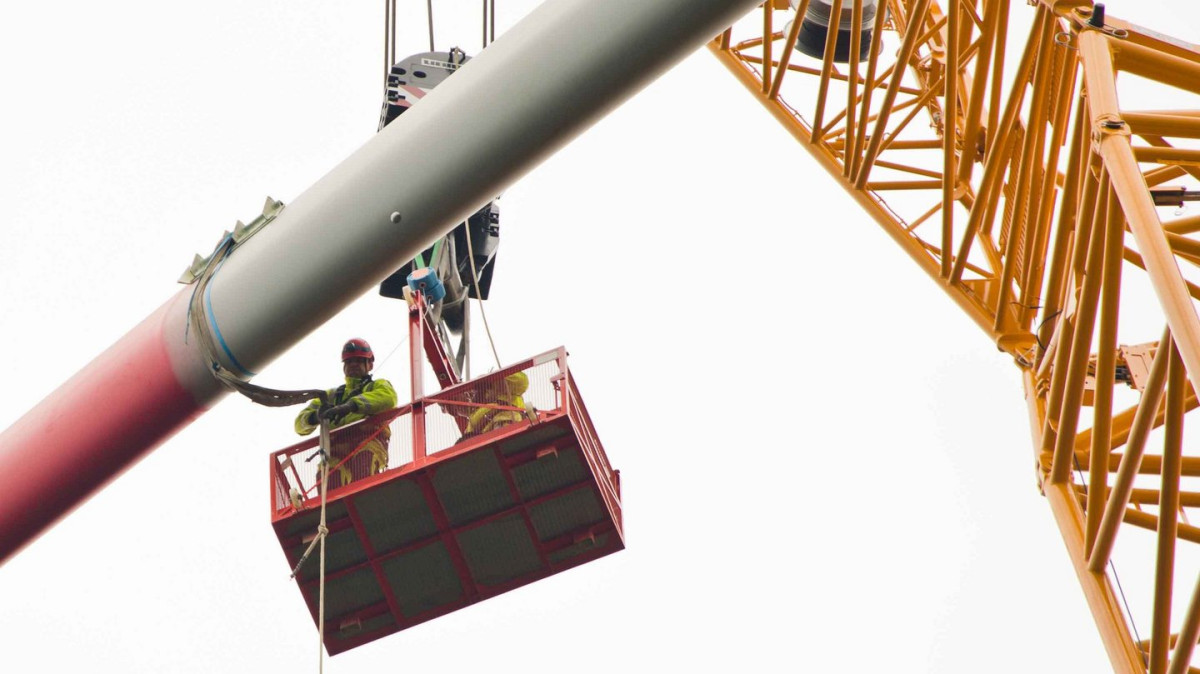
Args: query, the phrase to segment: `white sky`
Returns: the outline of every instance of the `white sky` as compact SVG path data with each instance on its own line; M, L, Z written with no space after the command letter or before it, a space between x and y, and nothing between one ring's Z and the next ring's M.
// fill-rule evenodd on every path
M1106 670L1108 664L1048 509L1035 484L1026 414L1016 370L704 50L693 56L504 194L499 264L487 312L502 360L510 361L564 343L610 460L622 473L628 550L338 656L326 671L604 671L669 666L674 670L978 672ZM0 24L0 290L0 428L6 427L174 293L178 274L237 220L255 216L266 194L288 202L373 134L379 106L382 3L283 1L101 4L73 1L13 6ZM0 569L0 671L181 672L316 670L316 631L269 524L267 454L293 441L290 410L272 411L229 397ZM255 383L282 388L327 386L340 380L337 351L347 336L365 336L382 358L402 339L404 318L399 302L367 296L260 374ZM478 2L439 2L438 46L479 51ZM424 0L401 0L400 55L426 50ZM405 389L404 346L378 370ZM536 3L500 0L500 31Z

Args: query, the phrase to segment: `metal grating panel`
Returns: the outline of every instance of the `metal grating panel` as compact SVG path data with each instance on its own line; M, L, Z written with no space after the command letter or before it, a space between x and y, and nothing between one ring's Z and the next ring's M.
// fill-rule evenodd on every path
M368 567L342 576L338 576L326 581L325 603L327 620L333 620L371 605L384 601L384 596L373 572ZM317 589L315 585L309 590L311 594L310 603L315 604Z
M458 534L457 540L469 567L473 579L480 585L491 586L503 584L540 569L541 561L524 521L519 515L511 515L471 529Z
M526 501L541 495L581 481L590 475L581 457L579 447L559 450L557 456L552 454L520 465L511 470L521 498Z
M457 526L500 511L514 504L510 489L498 460L493 452L484 450L467 453L438 465L433 472L432 482L449 521L452 526Z
M437 527L420 487L413 480L394 480L355 495L353 499L370 543L376 554L382 554L437 533Z
M382 569L388 583L401 608L404 618L411 618L430 610L436 609L462 600L463 590L450 556L442 542L438 541L408 553L388 559L382 563Z
M592 489L586 487L582 487L532 507L529 511L531 520L540 540L545 541L598 522L604 519L605 514Z

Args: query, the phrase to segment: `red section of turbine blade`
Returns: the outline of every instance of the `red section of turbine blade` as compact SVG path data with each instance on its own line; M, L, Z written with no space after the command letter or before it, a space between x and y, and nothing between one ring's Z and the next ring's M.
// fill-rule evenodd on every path
M0 565L202 412L193 395L179 383L167 353L164 329L171 301L144 320L0 435L0 464L8 478L0 494Z

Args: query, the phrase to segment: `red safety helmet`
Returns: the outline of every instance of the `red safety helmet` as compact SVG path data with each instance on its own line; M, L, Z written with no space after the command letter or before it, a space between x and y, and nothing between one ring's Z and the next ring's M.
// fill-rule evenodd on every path
M352 358L365 358L373 363L374 359L374 355L370 346L365 340L358 338L352 338L343 345L341 360L344 362Z

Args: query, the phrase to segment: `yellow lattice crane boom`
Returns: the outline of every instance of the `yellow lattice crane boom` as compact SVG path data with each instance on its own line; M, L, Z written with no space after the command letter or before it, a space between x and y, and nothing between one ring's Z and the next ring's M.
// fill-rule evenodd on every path
M773 115L1021 370L1032 428L1035 468L1115 672L1187 672L1200 634L1200 583L1188 602L1172 600L1196 574L1175 563L1179 541L1200 542L1200 528L1188 522L1188 509L1200 506L1200 454L1186 451L1183 416L1198 405L1193 387L1200 375L1200 321L1197 312L1200 216L1172 217L1160 209L1192 200L1200 173L1200 48L1118 20L1090 2L1042 0L1013 8L1008 0L966 0L941 4L930 0L771 0L708 46ZM1142 552L1153 588L1151 616L1132 615L1120 600L1110 559L1130 526L1155 532ZM1148 639L1139 639L1130 628L1149 619Z

